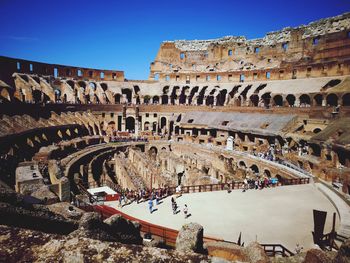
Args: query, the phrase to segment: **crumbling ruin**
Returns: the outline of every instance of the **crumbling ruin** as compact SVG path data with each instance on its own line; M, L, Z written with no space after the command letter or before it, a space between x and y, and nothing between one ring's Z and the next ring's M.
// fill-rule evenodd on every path
M126 80L122 71L93 69L43 63L0 56L0 186L14 189L19 194L35 198L35 206L24 212L26 206L21 202L12 204L4 197L0 202L7 203L0 210L7 215L16 208L19 216L23 214L30 219L36 212L41 213L40 222L51 215L44 207L61 202L95 203L87 188L107 186L119 193L164 188L174 188L178 186L199 186L200 191L240 187L246 177L277 178L281 184L313 178L340 189L336 193L345 199L350 195L350 14L346 13L335 17L323 19L303 26L268 33L261 39L248 40L244 37L229 36L210 40L180 40L163 42L151 66L149 80ZM57 215L52 225L67 225L71 233L80 223L76 221L66 221ZM165 257L175 257L178 262L192 257L169 252ZM142 248L142 253L151 258L153 250ZM87 243L90 237L75 236L76 241L82 239ZM218 244L212 244L208 247L215 252ZM350 234L344 227L343 235L348 238ZM194 259L209 260L206 256L198 256ZM135 248L128 247L130 256ZM11 224L8 219L1 223ZM8 233L7 227L1 227Z

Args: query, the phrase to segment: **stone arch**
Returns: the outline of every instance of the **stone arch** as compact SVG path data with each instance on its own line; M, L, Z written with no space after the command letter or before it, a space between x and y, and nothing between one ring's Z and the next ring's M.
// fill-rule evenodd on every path
M247 166L244 160L240 160L238 163L239 167L242 168L246 168Z
M302 104L306 105L310 105L311 104L311 100L309 95L305 94L302 94L299 98L300 103L302 106Z
M100 85L103 91L106 92L108 88L108 85L105 83L100 83Z
M318 94L314 95L313 99L314 103L314 106L322 106L323 96L322 94Z
M282 182L283 181L283 177L279 174L275 174L277 175L275 176L278 180L278 182Z
M157 132L157 121L154 121L152 124L152 130L153 132Z
M265 107L268 107L270 105L271 97L271 93L269 92L264 93L261 97L263 99Z
M204 103L205 92L208 87L209 86L204 86L199 93L198 97L197 98L197 105L203 105Z
M273 104L276 106L283 106L283 98L282 96L278 94L279 95L275 95L273 98Z
M161 101L162 105L167 105L168 103L168 95L165 94L161 96Z
M123 90L122 88L122 94L126 96L127 102L130 103L132 102L132 90L128 88L124 88Z
M206 103L205 103L207 106L215 104L214 103L214 96L212 95L208 95L206 99Z
M32 92L32 96L34 103L38 103L50 101L50 99L46 94L39 90L33 90Z
M216 103L217 106L224 106L226 100L227 90L228 89L222 89L216 97L217 100Z
M326 101L327 105L332 106L337 106L338 104L338 96L336 94L332 93L330 94L328 94L326 98Z
M166 127L167 120L166 117L162 116L164 117L161 117L161 122L160 129L163 129L163 127Z
M79 87L83 88L85 91L86 86L86 82L84 81L78 81L78 83L77 83ZM94 82L92 85L96 85ZM90 87L90 82L89 85Z
M149 95L145 95L143 98L143 103L145 104L149 104L150 100L150 96Z
M259 174L259 169L257 165L256 164L252 164L250 167L250 168L254 173Z
M116 130L116 123L113 121L109 121L111 122L108 122L107 126L106 133L110 135L114 135L114 134Z
M343 93L342 100L342 105L345 106L350 106L350 93L345 93L344 95Z
M182 89L181 93L179 97L179 104L186 104L187 95L189 88L190 90L189 86L184 86Z
M74 91L75 87L75 84L73 80L67 80L66 82Z
M94 91L96 91L97 86L95 82L89 82L89 87Z
M321 155L321 146L317 144L313 143L311 143L310 145L309 143L310 150L311 148L311 153L312 155L320 157Z
M150 127L150 122L146 121L144 124L144 131L148 131Z
M131 132L135 130L135 118L131 116L130 116L126 118L126 124L125 122L126 127L126 131L127 129L130 133Z
M170 87L168 86L164 86L162 92L163 90L163 95L167 95L169 91Z
M178 86L174 86L170 97L171 101L171 104L174 105L177 98L178 98L177 91L178 90L181 88Z
M346 151L342 149L338 149L336 152L337 158L340 164L344 166L349 167L350 163L350 159L349 155Z
M317 134L318 133L322 131L320 128L315 128L313 131L313 133Z
M296 99L294 95L292 94L288 94L286 98L286 100L288 104L288 106L295 106L295 103Z
M250 96L250 101L252 106L257 107L259 103L259 96L256 94L254 94Z
M55 102L56 102L60 101L61 97L61 90L57 89L55 89L54 92L55 98Z
M134 92L137 96L139 93L140 89L138 85L134 85Z
M155 104L159 104L159 99L160 101L159 96L154 96L152 99L152 103Z
M121 102L121 94L118 93L114 95L114 103L116 104L120 104Z
M200 87L197 86L193 87L190 93L188 101L188 104L191 105L192 103L193 98L195 93L197 93L199 88Z
M158 153L158 151L157 147L153 146L151 146L148 152L150 156L154 158L155 159Z
M234 98L234 96L238 91L238 89L242 86L240 85L236 85L236 87L235 85L229 93L230 98Z
M271 177L271 173L269 169L265 168L264 171L264 175L269 178Z

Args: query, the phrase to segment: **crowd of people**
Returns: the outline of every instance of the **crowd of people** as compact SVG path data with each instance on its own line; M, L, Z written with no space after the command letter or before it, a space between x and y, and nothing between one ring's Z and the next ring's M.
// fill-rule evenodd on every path
M155 211L157 210L154 208L163 202L160 200L172 195L171 202L172 211L175 216L179 211L179 207L175 199L181 197L182 194L181 187L177 186L174 192L174 188L167 187L156 189L151 190L153 191L142 189L137 190L139 191L134 191L127 189L121 189L118 192L119 198L118 196L119 207L124 207L122 206L130 204L135 201L137 204L147 202L148 205L148 209L151 215ZM182 210L185 218L189 217L188 208L187 204L185 204Z
M253 189L258 190L258 189L262 190L262 189L276 186L278 182L278 179L276 178L260 177L258 177L254 179L249 178L245 178L243 182L243 192L247 191L249 189Z
M147 138L139 137L141 136L135 137L123 137L114 136L110 137L110 142L148 142L148 139Z
M122 207L124 201L124 205L134 202L134 201L138 203L144 202L151 199L152 200L156 200L157 203L162 199L173 194L172 188L168 187L164 187L162 188L150 190L144 189L139 189L136 191L131 190L127 189L122 189L118 190L119 200L120 207Z

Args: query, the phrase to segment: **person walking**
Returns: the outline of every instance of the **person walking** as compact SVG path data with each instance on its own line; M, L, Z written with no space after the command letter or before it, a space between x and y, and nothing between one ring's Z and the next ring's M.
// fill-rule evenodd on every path
M159 205L159 198L160 200L158 192L158 190L155 195L156 203L156 205Z
M244 185L243 192L246 192L244 191L248 190L248 181L246 177L244 180Z
M122 207L122 194L119 194L119 207Z
M172 196L171 203L172 201L172 206L173 214L176 214L177 210L177 205L175 200Z
M183 209L185 220L188 216L188 208L186 203Z
M149 206L150 213L152 214L153 210L153 201L151 197L148 202Z

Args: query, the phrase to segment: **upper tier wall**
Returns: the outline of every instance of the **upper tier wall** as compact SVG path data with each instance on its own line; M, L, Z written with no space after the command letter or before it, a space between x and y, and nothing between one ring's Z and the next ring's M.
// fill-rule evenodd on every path
M20 59L5 57L0 55L0 79L8 83L12 83L12 74L15 72L31 74L35 74L47 76L51 76L65 78L74 78L83 80L83 79L100 81L107 80L124 81L124 72L115 70L105 70L70 66L44 63Z
M216 78L237 81L243 76L243 80L248 78L252 80L275 79L287 79L294 78L301 73L313 77L341 75L349 71L350 45L350 12L339 16L320 20L307 25L294 28L286 28L280 31L268 33L264 38L248 40L244 37L225 37L211 40L175 41L167 41L162 43L155 60L151 64L151 70L149 79L191 80L196 79Z

